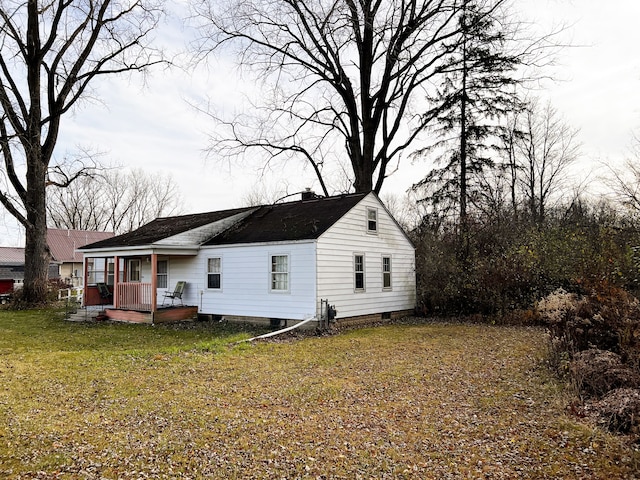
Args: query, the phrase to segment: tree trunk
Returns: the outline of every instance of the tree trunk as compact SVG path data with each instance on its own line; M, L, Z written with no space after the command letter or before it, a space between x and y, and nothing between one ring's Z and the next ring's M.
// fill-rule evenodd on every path
M367 161L363 161L360 159L351 160L354 172L354 185L355 193L367 193L373 191L373 181L372 162Z
M29 89L29 109L24 136L21 141L24 147L27 168L26 177L27 186L24 201L26 217L25 230L25 272L22 301L28 304L37 304L46 302L48 271L50 256L47 243L46 206L46 184L49 155L45 160L42 144L42 120L41 101L42 89L41 76L42 60L39 19L38 2L34 0L29 0L27 5L28 13L28 23L26 43L27 57L27 81ZM56 127L50 122L49 128L55 133Z
M28 222L25 226L26 231L25 252L25 275L22 296L24 302L30 304L37 304L45 302L47 293L48 269L51 258L47 242L46 205L45 188L46 168L40 158L32 158L28 160L26 216ZM38 155L37 147L29 155Z

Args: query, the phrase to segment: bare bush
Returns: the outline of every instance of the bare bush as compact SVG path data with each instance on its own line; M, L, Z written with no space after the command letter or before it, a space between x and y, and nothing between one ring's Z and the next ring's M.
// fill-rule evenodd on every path
M593 407L597 410L600 423L610 431L622 433L640 433L640 389L623 388L610 391L602 400L595 403Z
M624 364L620 356L613 352L596 349L588 349L575 354L570 366L571 376L580 392L597 397L604 395L613 390L621 388L631 388L640 386L640 376Z

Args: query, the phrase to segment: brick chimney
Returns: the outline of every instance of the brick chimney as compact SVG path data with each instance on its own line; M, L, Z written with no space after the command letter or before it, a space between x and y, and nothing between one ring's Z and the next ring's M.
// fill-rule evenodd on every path
M301 194L301 199L304 200L309 200L318 198L318 197L312 189L308 187Z

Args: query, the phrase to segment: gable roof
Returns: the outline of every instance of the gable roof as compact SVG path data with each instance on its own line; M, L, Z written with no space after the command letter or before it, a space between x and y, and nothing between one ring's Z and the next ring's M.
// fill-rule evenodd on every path
M64 229L55 229L49 228L47 231L47 241L53 260L60 262L83 262L83 255L75 250L88 244L114 237L114 232L106 232Z
M200 245L216 245L246 243L259 243L277 241L293 241L317 238L364 198L368 194L360 193L330 197L309 199L291 202L197 214L159 218L131 232L85 246L82 250L105 248L132 247L156 244L168 238L235 217L234 221L218 229L211 229L209 237L201 240Z

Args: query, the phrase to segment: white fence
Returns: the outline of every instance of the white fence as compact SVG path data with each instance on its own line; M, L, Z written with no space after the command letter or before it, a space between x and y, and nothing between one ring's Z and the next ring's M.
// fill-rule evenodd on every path
M63 300L67 302L74 302L83 303L83 298L84 292L83 287L73 287L71 288L60 289L58 293L58 299Z

